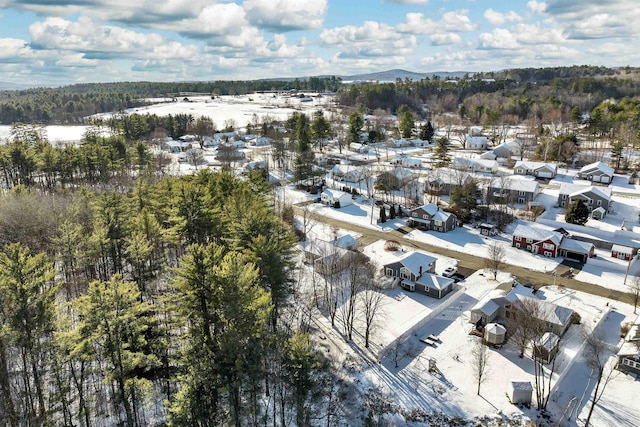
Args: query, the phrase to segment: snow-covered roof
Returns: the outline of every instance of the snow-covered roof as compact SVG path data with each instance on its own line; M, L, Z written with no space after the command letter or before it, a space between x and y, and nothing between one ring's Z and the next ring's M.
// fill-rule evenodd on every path
M453 159L454 165L466 167L473 167L473 166L482 168L489 169L497 168L498 164L495 160L492 160L480 158L465 158L457 157Z
M533 289L524 286L519 284L511 290L505 297L506 300L512 303L518 301L519 297L533 297Z
M583 226L575 224L571 224L538 217L535 223L556 228L563 228L572 235L577 236L582 236L591 240L599 240L623 245L638 248L640 248L640 234L625 230L616 230L613 232L602 230L592 227Z
M390 171L390 173L400 180L407 179L405 178L410 178L413 174L413 173L410 169L399 167L401 168L396 168Z
M541 162L521 161L517 161L515 164L514 169L521 167L530 170L536 170L544 168L555 172L557 169L557 165L549 163Z
M341 248L345 248L346 249L352 247L357 246L357 241L353 236L349 234L345 234L335 240L335 245Z
M538 301L541 307L541 319L553 324L564 326L569 322L572 314L573 314L573 310L569 308L558 305L544 300L535 299Z
M530 381L511 381L511 386L513 390L528 391L533 391L533 387Z
M602 162L595 162L590 164L586 165L580 169L579 173L583 174L589 172L589 171L598 170L612 177L614 173L614 169Z
M595 246L591 243L580 241L568 238L564 238L560 244L559 248L572 252L576 253L589 254L594 247Z
M472 311L477 310L481 311L484 315L490 316L498 310L500 306L496 300L504 297L504 291L500 290L492 290L483 297L472 309Z
M502 325L495 323L490 323L485 327L485 331L490 334L495 335L505 335L506 333L506 328Z
M437 205L433 203L429 203L424 205L419 208L423 210L430 215L435 215L435 213L439 210Z
M500 180L492 183L492 187L495 188L499 187L508 189L514 191L521 191L529 193L535 193L539 190L539 185L537 181L530 179L519 177L514 176L504 180Z
M559 244L562 239L562 234L558 232L537 226L521 224L518 224L514 230L512 235L522 238L526 238L531 239L535 242L550 240L557 244Z
M351 195L350 194L340 190L330 189L325 189L322 194L324 194L330 197L337 199L347 196L351 197Z
M355 166L350 164L336 164L332 169L332 174L346 175L346 174L350 173L359 175L361 173L361 169L359 166Z
M623 254L632 255L634 251L634 249L630 247L616 244L614 244L611 249L612 252L622 253Z
M555 348L559 342L560 338L555 334L552 332L545 332L542 337L539 346L543 348L549 352Z
M395 262L400 262L401 264L415 275L418 276L420 273L420 267L429 265L436 261L437 259L420 252L413 252Z
M611 196L611 189L608 187L605 188L601 187L589 186L585 186L582 188L576 188L573 192L569 193L570 197L573 197L587 193L592 193L600 198L610 200ZM565 194L562 191L561 194Z
M454 281L453 279L444 277L429 273L424 274L417 279L415 283L425 286L432 289L437 289L441 290L452 284Z

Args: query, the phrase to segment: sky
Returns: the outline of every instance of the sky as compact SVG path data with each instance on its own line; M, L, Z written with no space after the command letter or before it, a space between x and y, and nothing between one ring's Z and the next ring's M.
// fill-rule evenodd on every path
M640 66L639 0L235 0L0 0L0 81L25 85L56 85L85 82L130 81L193 81L359 74L398 68L416 72L455 71L495 71L509 68L577 65Z

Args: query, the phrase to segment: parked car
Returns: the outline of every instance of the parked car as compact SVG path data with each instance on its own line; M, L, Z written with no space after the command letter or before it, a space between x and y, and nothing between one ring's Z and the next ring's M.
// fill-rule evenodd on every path
M456 274L458 270L456 266L453 266L446 268L442 274L442 276L447 277L451 277L455 274Z
M457 283L466 279L466 278L464 275L457 273L454 274L449 277L454 280L455 283Z

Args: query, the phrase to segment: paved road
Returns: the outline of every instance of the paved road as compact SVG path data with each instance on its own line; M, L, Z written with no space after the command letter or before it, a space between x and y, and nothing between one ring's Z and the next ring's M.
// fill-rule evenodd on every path
M462 267L474 270L486 268L485 259L477 255L452 250L435 246L425 243L406 239L404 235L413 230L408 228L386 232L372 229L318 214L308 212L307 214L317 221L361 234L360 245L365 246L379 240L396 240L406 246L458 259ZM633 295L610 289L597 285L580 281L569 277L562 277L563 270L568 270L568 266L560 266L558 270L559 274L555 279L555 284L564 286L568 288L611 299L624 302L633 305ZM538 271L533 271L520 266L510 265L503 265L500 270L511 273L522 282L530 282L538 286L554 284L554 278L550 273L546 274ZM297 214L301 215L302 211L299 207L295 207Z

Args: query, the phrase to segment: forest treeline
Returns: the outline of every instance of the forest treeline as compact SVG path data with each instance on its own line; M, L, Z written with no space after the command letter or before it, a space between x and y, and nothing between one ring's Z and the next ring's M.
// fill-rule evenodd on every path
M239 95L261 91L282 91L291 89L309 91L335 91L341 86L341 79L334 77L311 77L307 79L294 79L289 81L271 80L199 82L130 82L78 84L54 88L38 88L10 91L0 91L0 124L11 124L15 122L51 124L83 124L86 117L99 113L123 111L128 108L138 107L146 104L145 98L173 98L185 93L194 93L212 95Z
M170 424L175 426L262 425L268 420L283 426L293 419L302 427L321 417L327 425L331 391L337 385L325 361L311 343L295 300L295 239L291 226L276 214L262 184L253 180L242 180L227 172L205 172L183 177L156 177L139 172L135 184L104 186L75 184L43 191L28 181L3 194L0 204L0 420L0 426L137 426Z

